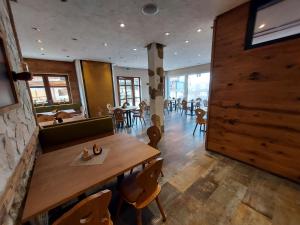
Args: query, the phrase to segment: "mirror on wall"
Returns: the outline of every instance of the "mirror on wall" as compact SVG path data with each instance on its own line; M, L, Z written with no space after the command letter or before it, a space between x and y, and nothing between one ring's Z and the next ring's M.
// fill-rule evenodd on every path
M246 49L252 48L274 43L292 38L296 38L300 37L300 0L253 0L251 3L249 16L248 27L246 38Z

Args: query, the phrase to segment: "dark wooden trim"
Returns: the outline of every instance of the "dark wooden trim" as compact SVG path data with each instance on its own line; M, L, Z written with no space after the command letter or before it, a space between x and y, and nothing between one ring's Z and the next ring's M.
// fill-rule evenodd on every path
M110 63L111 76L112 82L113 97L113 101L115 104L115 95L114 84L114 80L113 73L112 64Z
M215 44L216 33L217 23L217 19L214 20L213 30L212 47L211 57L210 72L210 77L209 92L208 99L207 116L206 132L205 141L205 147L207 151L208 149L208 145L209 127L209 120L211 116L210 113L211 112L210 109L211 101L210 101L212 93L213 94L212 90L213 84L212 86L213 81L214 69Z
M264 46L273 44L284 41L289 40L295 39L300 37L300 33L272 40L256 44L252 44L253 37L255 26L257 10L264 5L271 5L276 3L280 1L278 0L252 0L250 4L249 10L249 14L247 28L245 38L245 44L244 49L246 50Z

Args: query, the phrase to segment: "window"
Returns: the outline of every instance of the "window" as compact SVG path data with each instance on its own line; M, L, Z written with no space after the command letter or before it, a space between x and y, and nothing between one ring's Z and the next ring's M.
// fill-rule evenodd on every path
M178 76L176 77L170 77L168 80L168 90L169 98L182 98L184 97L185 83L185 76Z
M64 75L49 75L44 74L42 75L35 75L32 80L28 82L30 89L34 105L44 104L67 103L71 102L70 101L70 91L68 79L68 76Z
M194 74L188 75L188 100L197 99L195 98L200 98L203 100L208 100L209 88L210 77L210 73L203 73L199 74Z
M141 101L141 97L140 78L138 77L117 77L118 86L119 100L119 104L122 105L126 102L130 104L128 105L134 106L138 106Z

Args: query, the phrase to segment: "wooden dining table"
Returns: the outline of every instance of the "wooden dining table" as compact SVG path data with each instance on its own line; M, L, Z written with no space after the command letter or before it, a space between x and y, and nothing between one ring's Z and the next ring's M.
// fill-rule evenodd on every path
M37 158L28 192L22 217L23 223L35 218L42 213L46 213L50 210L63 204L83 194L87 191L91 189L102 185L114 178L121 177L125 172L158 156L161 153L155 149L131 136L123 134L117 134L76 145L41 155ZM74 160L82 151L84 147L92 147L95 143L104 148L108 149L108 154L103 164L91 165L73 165Z

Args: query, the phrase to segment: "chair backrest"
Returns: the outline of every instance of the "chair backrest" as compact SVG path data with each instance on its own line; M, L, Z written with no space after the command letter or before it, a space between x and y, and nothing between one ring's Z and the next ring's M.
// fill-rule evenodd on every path
M58 112L58 114L57 112L55 116L58 120L58 118L64 119L68 118L72 118L72 115L70 113L62 112Z
M115 120L118 122L123 122L124 121L123 110L119 108L116 108L114 111Z
M163 159L161 158L156 158L156 159L152 161L147 165L145 169L138 174L136 178L137 184L141 192L136 202L138 204L142 203L152 195L156 190L158 186L158 179L160 175L162 169Z
M157 114L153 114L151 117L151 120L153 125L159 127L157 128L161 129L161 125L160 118Z
M168 100L164 100L164 108L168 108L170 103L170 101Z
M182 100L182 107L183 109L187 109L187 101L186 100Z
M205 122L205 119L202 117L204 117L206 113L203 109L199 108L195 110L196 117L197 115L196 121L199 123Z
M157 145L161 139L161 134L160 129L156 126L152 126L147 129L147 134L150 140L151 141L147 144L150 145L152 147L157 149Z
M54 116L46 115L38 115L37 118L38 123L43 122L54 121L55 117L54 119Z
M139 102L139 108L143 110L145 109L145 105L142 101L140 104Z
M90 196L80 202L76 205L70 210L53 223L53 225L106 225L110 224L110 215L108 210L108 206L110 202L112 194L110 190L105 190Z

